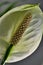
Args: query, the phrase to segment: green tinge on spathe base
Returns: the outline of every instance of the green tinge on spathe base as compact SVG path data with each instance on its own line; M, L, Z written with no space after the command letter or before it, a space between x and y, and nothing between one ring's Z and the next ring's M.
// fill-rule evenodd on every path
M0 39L0 60L4 55L5 54L7 47L8 49L9 44L5 41L6 40Z
M0 48L1 46L4 46L4 48L6 51L7 48L6 45L9 46L10 43L9 43L13 34L16 30L17 29L17 25L19 25L20 22L24 19L25 15L27 12L32 14L32 20L31 21L35 18L37 19L40 19L40 20L42 19L42 15L40 13L42 13L41 9L39 8L39 5L29 5L27 4L27 5L22 5L22 6L17 7L6 13L5 15L3 15L0 20L0 38L1 40L0 41L3 39L3 40L6 40L6 43L5 44L3 42L2 43L0 42ZM24 32L24 34L23 34L24 36L22 36L22 37L16 46L13 46L13 47L9 55L10 58L10 55L12 55L13 53L18 53L18 52L25 52L25 51L28 51L27 47L24 45L25 44L25 41L23 42L24 38L23 37L27 37L25 35L26 34L26 31ZM4 55L5 51L3 52L3 51L1 53L3 53ZM30 31L31 34L31 31L30 30L29 31L27 31L27 33ZM33 24L30 24L32 26ZM6 16L5 18L3 17ZM8 14L9 12L10 14ZM6 15L8 15L7 17ZM4 19L2 20L2 18ZM1 57L1 54L0 54ZM33 43L31 42L31 43ZM12 12L11 11L12 11ZM10 12L11 12L11 13ZM13 13L12 13L13 12ZM35 24L35 23L34 23ZM29 27L28 27L29 28ZM7 43L8 43L8 44ZM24 43L24 44L23 44ZM28 44L27 44L28 45ZM3 48L2 48L3 49Z

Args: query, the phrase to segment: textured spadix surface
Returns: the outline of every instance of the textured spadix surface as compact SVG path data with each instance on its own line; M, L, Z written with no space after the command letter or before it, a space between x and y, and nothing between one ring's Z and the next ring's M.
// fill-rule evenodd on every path
M32 16L32 18L27 28L23 34L20 40L19 41L16 45L14 45L9 55L9 57L11 57L11 55L14 55L19 53L24 53L30 50L34 46L36 41L38 41L40 36L41 31L40 31L40 25L41 25L41 14L40 13L42 13L41 9L39 7L38 5L23 5L23 6L19 6L19 7L17 7L9 11L9 12L8 12L1 17L1 19L0 19L0 50L2 48L2 51L0 51L0 57L3 57L3 56L7 48L11 43L10 41L11 41L12 35L16 32L17 29L18 29L18 27L20 25L20 22L22 22L23 21L26 14L28 13L28 14L31 13ZM4 43L4 42L6 42ZM3 47L3 48L2 47Z

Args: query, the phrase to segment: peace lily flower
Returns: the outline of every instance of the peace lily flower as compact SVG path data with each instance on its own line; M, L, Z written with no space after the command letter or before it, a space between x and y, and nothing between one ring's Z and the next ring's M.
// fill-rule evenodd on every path
M3 15L2 17L0 18L0 58L2 58L2 62L1 62L1 65L3 65L5 61L8 60L11 57L12 54L14 54L15 55L15 53L24 53L27 52L28 50L31 49L31 45L30 45L32 43L32 45L34 45L34 43L32 43L33 42L33 39L30 38L33 37L36 35L36 30L38 30L40 34L40 28L39 27L41 25L41 21L42 21L42 12L40 8L39 5L36 4L33 4L33 5L32 4L30 5L30 4L26 4L26 5L19 6L14 8L15 8L7 12L6 14ZM20 28L20 30L22 29L20 27L22 22L24 22L25 18L26 17L26 21L29 21L28 25L25 30L23 31L23 33L21 33L21 31L20 32L21 33L19 38L18 32L17 31L19 31L19 28ZM15 42L14 40L16 40L17 39L17 41ZM36 43L37 39L35 40ZM18 35L18 38L16 36ZM28 17L26 17L28 15ZM26 26L25 24L24 26ZM16 33L18 34L16 35ZM12 37L14 37L13 39ZM17 38L15 39L15 37ZM23 29L24 27L22 28ZM16 42L18 42L16 43ZM30 17L29 17L30 16ZM30 17L31 17L31 18ZM29 19L28 19L29 18ZM27 19L28 19L28 20ZM21 35L22 34L22 35ZM29 43L30 43L30 44ZM15 45L16 44L16 45Z

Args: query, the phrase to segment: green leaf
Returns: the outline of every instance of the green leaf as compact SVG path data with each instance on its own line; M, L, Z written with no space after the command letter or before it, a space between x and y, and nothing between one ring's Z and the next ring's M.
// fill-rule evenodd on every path
M0 17L10 10L15 7L18 2L12 2L14 3L9 3L9 7L8 5L5 10L0 13ZM5 3L1 3L0 6L4 4Z
M10 2L6 1L1 3L0 2L0 7L4 5L4 4L8 4Z

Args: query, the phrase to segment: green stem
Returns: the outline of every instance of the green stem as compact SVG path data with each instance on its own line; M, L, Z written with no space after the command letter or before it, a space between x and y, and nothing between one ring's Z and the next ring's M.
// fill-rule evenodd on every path
M4 65L6 60L8 57L11 50L13 46L13 44L10 44L10 45L7 49L3 58L1 62L1 65Z

